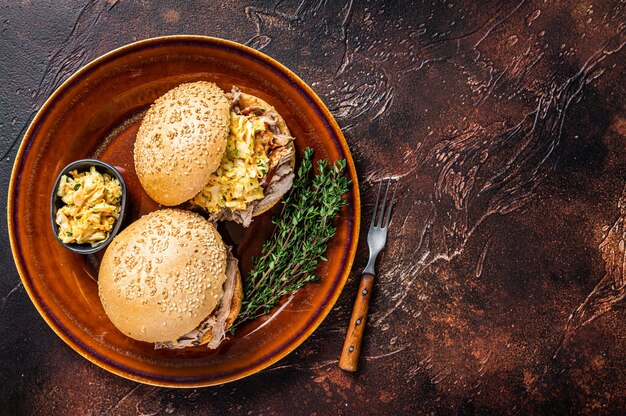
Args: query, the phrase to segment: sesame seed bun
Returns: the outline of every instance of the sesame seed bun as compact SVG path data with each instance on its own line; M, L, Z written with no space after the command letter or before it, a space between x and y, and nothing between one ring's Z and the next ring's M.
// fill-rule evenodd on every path
M230 104L223 91L213 83L202 81L178 85L156 100L145 114L138 132L134 148L134 159L136 171L141 184L150 197L160 204L170 206L181 204L198 194L208 182L210 175L218 168L225 149L229 130Z
M227 248L213 225L198 214L183 210L169 208L156 211L141 217L116 236L105 252L99 271L99 295L106 314L119 330L133 339L149 342L174 340L194 329L216 309L224 294L223 285L226 279Z

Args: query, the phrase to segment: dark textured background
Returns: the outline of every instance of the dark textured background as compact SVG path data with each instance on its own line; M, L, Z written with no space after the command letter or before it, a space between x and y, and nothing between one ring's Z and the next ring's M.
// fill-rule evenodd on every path
M367 414L617 414L626 410L626 258L626 136L625 85L626 2L622 0L370 2L361 1L195 2L128 0L98 2L23 0L0 5L0 192L6 196L13 160L28 123L47 97L69 74L99 55L132 41L167 34L204 34L245 43L279 60L308 82L334 113L352 150L362 183L364 218L372 211L372 179L389 174L402 175L402 186L387 249L379 262L380 272L358 375L345 374L336 367L357 283L358 270L365 262L365 245L356 261L357 266L336 306L318 330L292 354L262 373L228 385L196 390L172 390L141 385L113 376L78 356L48 328L31 303L16 272L9 247L5 211L0 211L0 410L21 414Z

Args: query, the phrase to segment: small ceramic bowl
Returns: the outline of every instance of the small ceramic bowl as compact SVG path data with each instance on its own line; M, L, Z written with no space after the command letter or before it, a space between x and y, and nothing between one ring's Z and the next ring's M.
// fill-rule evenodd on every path
M50 204L50 212L52 228L55 236L58 236L59 227L55 222L57 210L61 208L64 204L61 197L57 196L57 191L62 175L68 175L72 171L84 172L90 170L91 166L95 166L97 171L101 173L106 173L118 179L120 183L122 191L121 206L120 214L107 238L101 243L96 246L92 247L91 244L64 243L57 238L58 242L70 251L80 254L91 254L99 251L105 248L112 240L119 231L124 218L127 196L126 187L121 173L114 167L104 162L93 159L82 159L71 163L64 168L58 176L52 190Z

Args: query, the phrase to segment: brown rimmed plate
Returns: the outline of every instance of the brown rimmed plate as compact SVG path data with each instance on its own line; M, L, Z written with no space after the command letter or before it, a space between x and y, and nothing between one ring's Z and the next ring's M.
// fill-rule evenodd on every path
M74 74L55 91L35 117L26 133L16 158L9 187L8 208L9 235L14 259L25 287L35 306L52 329L71 347L90 361L111 372L136 381L160 386L191 387L214 385L242 378L262 370L291 352L315 330L333 306L347 279L356 250L360 218L360 206L356 171L346 142L332 115L313 91L297 76L275 60L246 46L220 39L197 36L173 36L145 40L119 48L93 61ZM49 200L54 181L61 169L73 160L95 158L115 166L122 174L127 185L128 203L125 225L158 207L143 191L134 172L132 148L142 114L154 99L179 83L210 79L227 91L234 85L267 101L285 118L294 136L299 156L308 145L316 150L316 157L332 160L347 159L347 174L352 181L347 204L337 218L338 231L328 247L328 262L320 264L321 280L302 289L267 316L244 326L214 351L201 347L173 351L155 350L151 344L131 340L118 331L105 315L97 294L97 271L102 253L85 256L70 252L57 243L50 227ZM244 276L251 266L251 257L259 252L261 242L271 234L271 212L256 218L248 230L228 223L220 226L224 239L234 246Z

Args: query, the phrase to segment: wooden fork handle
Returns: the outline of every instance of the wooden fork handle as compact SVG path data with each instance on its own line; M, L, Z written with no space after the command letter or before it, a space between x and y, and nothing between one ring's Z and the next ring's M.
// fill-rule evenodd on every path
M339 363L339 367L345 371L353 372L357 370L359 356L363 334L373 287L374 279L374 275L365 272L361 278L359 289L353 309L350 322L344 343Z

